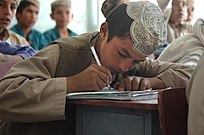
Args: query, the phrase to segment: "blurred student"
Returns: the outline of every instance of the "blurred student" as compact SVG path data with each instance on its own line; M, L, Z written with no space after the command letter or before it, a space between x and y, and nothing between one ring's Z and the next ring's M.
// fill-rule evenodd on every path
M71 0L55 0L55 1L51 3L51 11L52 11L51 15L50 15L52 19L56 22L56 24L55 28L49 30L43 33L48 41L49 42L51 42L55 40L61 38L59 37L73 36L77 36L78 34L74 32L68 28L67 28L70 22L72 21L73 17L73 13L71 7Z
M7 29L12 20L15 14L16 9L20 1L21 0L2 0L4 1L0 1L0 42L0 62L8 62L19 61L26 58L33 56L35 53L35 52L31 47L30 49L29 44L24 38L17 34Z
M34 29L33 28L38 18L39 8L40 4L39 0L21 0L21 1L17 9L16 16L18 22L19 23L15 25L10 29L13 31L24 37L26 37L25 38L35 50L40 50L45 47L48 43L46 39L42 33Z
M162 48L158 49L155 53L155 57L157 58L161 53L168 45L170 43L176 39L177 38L186 35L190 33L192 33L192 25L189 23L185 22L187 13L187 0L172 0L172 2L168 4L171 4L171 8L167 8L164 10L164 14L167 25L167 41L164 43Z
M187 15L185 21L187 22L191 22L193 18L194 6L194 0L188 0L186 1L187 3ZM159 6L163 12L165 11L169 3L173 1L171 0L157 0L157 2Z
M198 62L200 58L203 54L204 48L204 30L203 32L204 26L204 20L202 19L198 19L195 23L193 27L193 33L191 34L185 35L176 39L170 44L167 47L161 54L158 58L158 60L170 62L175 62L180 63L191 66L196 67Z
M0 125L0 130L5 131L6 135L56 135L74 135L75 130L74 125L74 118L70 112L71 108L66 105L66 97L67 93L85 91L99 91L112 82L120 74L125 72L134 71L125 85L120 85L118 90L142 90L150 88L160 88L185 86L188 81L193 70L191 67L175 63L167 63L148 59L147 56L152 53L163 44L166 37L166 25L164 21L163 15L159 7L147 1L141 1L137 2L130 2L124 3L116 7L108 16L105 23L101 23L100 32L87 33L74 37L65 37L57 40L31 58L20 62L14 66L11 70L0 82L0 119L4 120L3 125L8 125L3 128ZM101 63L103 66L97 65L93 50L95 50Z
M164 13L165 19L168 25L167 26L167 41L170 43L175 39L179 37L187 34L192 33L192 25L189 25L191 24L185 22L186 17L187 13L187 0L172 0L170 4L171 4L171 8L166 8L164 11Z

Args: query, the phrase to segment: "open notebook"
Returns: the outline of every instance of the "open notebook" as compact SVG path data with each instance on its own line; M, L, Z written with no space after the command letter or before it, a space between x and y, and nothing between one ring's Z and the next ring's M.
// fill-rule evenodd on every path
M70 99L102 99L119 100L143 100L156 99L158 95L158 90L152 90L136 91L118 91L113 89L109 90L105 90L107 89L97 92L81 92L71 93L67 94L67 98Z

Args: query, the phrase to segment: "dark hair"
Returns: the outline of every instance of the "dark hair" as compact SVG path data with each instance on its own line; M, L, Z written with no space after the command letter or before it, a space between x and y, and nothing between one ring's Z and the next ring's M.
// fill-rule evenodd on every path
M21 1L18 7L17 8L16 12L18 13L22 13L25 8L31 5L35 5L33 3L26 1Z
M106 21L108 24L108 43L114 36L119 37L121 38L126 37L130 35L130 27L133 21L133 19L128 16L126 12L127 5L123 3L124 4L120 4L117 8L113 9L107 17Z
M101 10L101 11L106 18L107 16L110 12L111 10L117 6L119 1L117 0L105 0L102 5Z

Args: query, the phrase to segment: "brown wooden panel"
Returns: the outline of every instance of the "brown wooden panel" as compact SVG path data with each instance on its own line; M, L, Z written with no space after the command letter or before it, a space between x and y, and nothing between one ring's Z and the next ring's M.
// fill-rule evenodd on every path
M187 117L188 109L185 91L185 88L175 88L177 89L172 89L162 90L159 92L158 99L158 105L160 120L161 131L162 135L187 135Z

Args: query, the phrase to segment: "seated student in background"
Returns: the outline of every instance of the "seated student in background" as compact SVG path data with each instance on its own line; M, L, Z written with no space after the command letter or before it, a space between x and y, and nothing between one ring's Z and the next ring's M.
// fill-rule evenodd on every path
M186 91L187 95L188 107L188 121L187 123L188 135L204 135L204 97L203 90L204 92L204 82L203 84L204 77L203 73L204 69L204 55L202 55L195 70L192 75L187 87Z
M67 28L70 22L72 21L73 17L73 13L71 7L71 0L55 0L55 1L51 3L51 11L52 11L51 15L50 15L52 19L56 22L56 24L55 28L49 30L43 33L48 41L49 42L51 42L55 40L61 38L59 37L73 36L77 36L78 34L74 32L68 28Z
M194 6L194 0L189 0L185 1L187 2L187 18L185 18L186 23L187 22L191 22L193 18ZM157 0L157 2L159 6L163 12L166 10L167 6L168 5L170 1L173 1L171 0Z
M193 28L193 33L180 37L176 39L170 44L168 46L161 54L158 58L158 60L170 62L174 62L181 63L186 65L197 66L197 64L200 58L203 54L204 48L204 20L202 19L198 19L194 25Z
M21 0L21 1L17 9L16 16L18 22L19 23L15 25L10 29L13 31L24 37L26 37L25 38L35 50L40 50L45 47L48 43L46 39L42 33L34 29L33 28L38 18L39 7L40 5L39 0Z
M16 52L17 47L19 52L19 48L27 48L26 50L21 50L21 53L34 54L31 50L31 52L30 53L28 49L29 44L24 38L12 31L8 30L8 27L12 20L15 14L16 9L20 1L21 0L3 0L5 1L0 1L0 40L0 62L19 61L26 57L19 56ZM26 46L28 47L23 47ZM15 54L14 52L15 50Z
M187 0L173 0L171 4L172 4L172 8L168 9L167 8L164 12L164 16L166 17L166 21L168 25L167 26L167 41L170 43L177 38L187 34L192 33L192 26L188 23L185 22L187 11Z
M116 7L108 16L105 22L101 24L100 32L87 33L74 37L65 37L55 41L31 58L22 61L15 65L10 71L0 82L0 119L4 120L3 124L0 126L0 130L8 135L57 135L62 135L66 134L71 135L75 134L74 122L74 118L70 108L66 104L66 95L71 92L90 91L99 91L116 79L119 74L130 71L134 71L133 73L134 77L130 77L131 83L126 83L126 87L120 88L120 90L142 90L150 88L154 89L159 88L185 86L188 81L193 70L192 67L174 63L167 63L148 59L147 56L152 53L163 44L166 36L166 25L161 11L159 7L147 1L140 1L138 2L130 2L124 3ZM103 66L97 65L91 48L95 49L100 61Z
M185 20L186 20L187 8L187 0L172 0L172 2L168 4L171 4L171 8L167 8L164 10L164 14L167 25L167 40L164 44L162 48L158 49L155 53L155 57L157 58L166 47L170 43L177 38L187 34L192 33L192 25L190 23L186 23Z

